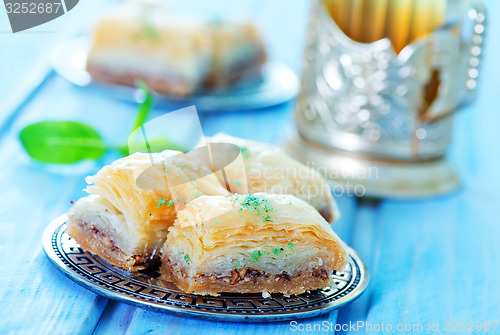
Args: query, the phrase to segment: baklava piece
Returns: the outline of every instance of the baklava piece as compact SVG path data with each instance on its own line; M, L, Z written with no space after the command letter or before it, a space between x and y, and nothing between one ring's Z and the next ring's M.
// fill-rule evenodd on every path
M67 233L86 250L98 255L115 266L128 270L140 270L158 259L159 250L164 242L169 228L177 217L177 211L183 208L185 204L203 194L212 195L223 195L228 193L204 163L179 152L167 150L161 153L153 154L136 153L132 155L118 160L100 170L95 176L87 177L86 181L90 184L86 190L90 195L77 201L69 212Z
M162 248L162 259L161 274L163 279L175 283L181 290L189 293L217 295L223 292L238 293L262 293L265 297L271 293L299 294L309 290L325 288L332 285L332 274L334 270L340 270L348 263L348 255L343 244L328 224L314 208L305 202L291 195L258 194L215 196L203 196L191 201L179 215L173 226L169 230L167 240Z

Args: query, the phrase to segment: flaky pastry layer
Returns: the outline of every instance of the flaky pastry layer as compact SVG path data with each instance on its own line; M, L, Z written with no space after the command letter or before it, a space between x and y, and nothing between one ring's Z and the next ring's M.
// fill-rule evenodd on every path
M172 281L185 291L201 293L205 291L211 294L223 292L269 292L296 293L327 286L330 282L330 276L333 270L339 270L347 264L348 256L341 241L334 233L329 225L314 208L305 202L291 195L258 194L219 196L203 196L189 203L169 230L167 240L162 248L162 274L164 279ZM233 280L237 271L242 280ZM246 271L242 276L241 271Z
M316 170L297 161L287 155L280 148L262 143L233 137L221 133L207 139L211 143L231 143L240 147L244 162L245 168L243 175L240 166L236 162L227 166L225 172L232 192L244 194L247 189L249 193L263 192L277 194L291 194L307 202L317 209L328 222L332 222L339 218L339 212L332 196L331 188L323 177ZM213 153L215 159L223 159L227 153L221 152Z
M147 154L137 153L114 162L110 165L103 167L97 174L86 179L89 184L87 191L91 195L77 201L69 213L69 234L90 251L103 256L111 263L122 268L130 269L137 265L129 263L131 257L137 260L155 257L166 238L169 228L177 216L177 212L183 208L187 202L203 194L219 195L228 193L204 162L178 152L169 150L156 154ZM116 252L105 250L111 240Z
M331 271L323 267L316 268L290 275L285 272L277 273L268 273L252 268L247 268L233 269L227 276L205 275L207 274L196 275L192 277L187 276L180 266L172 264L167 260L162 263L161 270L161 276L165 280L175 283L179 289L185 292L192 293L212 295L218 295L223 292L236 293L262 293L266 294L277 293L281 293L285 295L299 294L309 290L319 289L331 287L334 284L330 275Z

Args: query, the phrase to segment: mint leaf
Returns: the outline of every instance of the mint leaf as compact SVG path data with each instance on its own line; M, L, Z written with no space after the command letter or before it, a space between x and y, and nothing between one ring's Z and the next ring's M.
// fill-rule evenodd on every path
M45 121L29 125L20 131L20 139L23 146L30 156L37 160L48 163L65 164L71 164L86 159L97 159L103 155L106 150L106 147L102 139L96 130L82 123L70 121Z
M141 92L143 96L143 100L140 105L137 117L132 131L138 128L143 125L147 118L151 110L154 103L154 99L153 95L145 83L141 81L137 85L137 87Z
M158 29L155 25L151 16L151 12L147 11L141 13L140 18L141 37L146 37L146 39L153 40L157 40L160 36Z

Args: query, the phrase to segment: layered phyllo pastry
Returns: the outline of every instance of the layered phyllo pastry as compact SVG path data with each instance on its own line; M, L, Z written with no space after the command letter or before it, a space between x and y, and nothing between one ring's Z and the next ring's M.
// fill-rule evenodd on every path
M166 238L168 229L173 223L179 211L190 201L202 195L224 195L230 193L221 184L210 168L201 160L179 152L167 150L161 153L151 154L137 153L116 161L100 170L95 176L86 177L89 185L86 190L90 195L77 201L69 212L67 233L79 243L82 248L98 255L112 264L127 270L137 270L145 267L158 259L159 250Z
M224 87L257 72L267 59L263 42L255 25L247 23L230 23L226 22L208 23L181 21L159 8L144 8L144 6L124 6L124 7L101 19L94 28L91 37L91 48L87 58L87 70L95 80L134 86L138 80L144 81L148 87L155 91L172 96L186 97L198 91Z
M281 148L265 144L233 137L220 133L206 140L210 143L226 143L235 144L241 152L244 164L244 171L237 162L229 164L224 170L232 193L253 193L262 192L276 194L291 194L307 202L317 209L324 218L330 223L339 217L337 206L332 196L331 188L321 174L311 167L305 165L291 158ZM220 161L228 160L227 156L232 153L218 150L212 152L213 159Z
M170 227L168 237L162 249L161 277L174 283L182 290L191 293L215 295L225 292L238 293L261 293L265 296L271 293L298 294L306 291L332 286L332 274L334 270L340 270L348 263L348 255L342 242L333 231L330 226L316 210L306 202L291 195L257 194L217 196L202 196L192 201L180 212L174 225Z

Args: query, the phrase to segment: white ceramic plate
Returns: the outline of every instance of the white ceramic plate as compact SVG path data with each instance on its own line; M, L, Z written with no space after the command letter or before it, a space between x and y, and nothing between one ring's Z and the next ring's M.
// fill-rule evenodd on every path
M298 91L299 85L297 78L293 72L283 64L275 62L270 62L264 65L259 75L236 84L226 89L201 92L189 98L181 98L158 94L156 104L167 104L184 107L190 105L195 105L199 111L211 112L256 109L267 107L282 103L294 98ZM57 73L69 81L79 86L96 88L103 92L119 99L137 101L137 90L132 87L115 84L109 84L93 81L90 75L85 68L87 55L89 48L89 42L87 38L81 37L67 41L56 48L53 53L51 60L52 66Z

